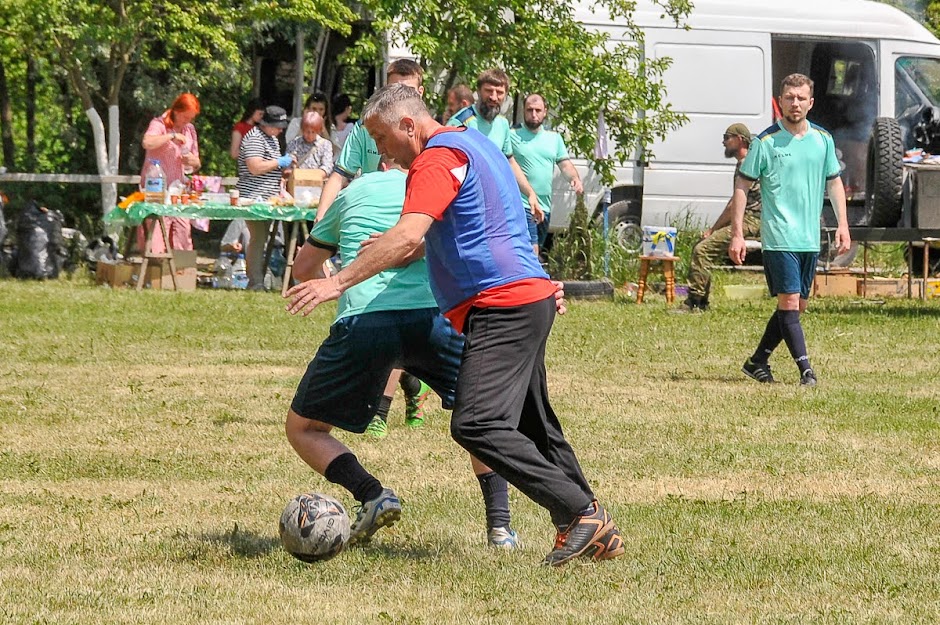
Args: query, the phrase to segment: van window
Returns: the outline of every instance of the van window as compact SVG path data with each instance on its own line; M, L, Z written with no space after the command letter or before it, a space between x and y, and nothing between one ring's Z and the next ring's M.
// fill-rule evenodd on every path
M655 48L655 58L671 57L672 63L666 74L668 98L675 110L688 114L718 114L736 116L750 116L761 115L765 109L764 94L766 90L763 83L764 67L764 52L758 47L696 44L656 43ZM730 93L722 72L733 67L734 76L747 77L747 88L739 88ZM714 76L713 80L702 80L709 75Z
M920 57L902 57L896 62L896 67L901 74L909 78L919 92L928 99L931 104L935 106L940 102L940 59ZM899 91L908 91L907 97L916 97L916 93L911 93L910 82L899 80ZM901 113L905 109L896 107L896 112Z
M784 76L797 72L808 75L815 82L813 107L808 114L809 120L827 130L832 136L841 159L844 164L843 179L850 201L858 201L864 198L866 179L867 147L872 125L878 111L878 88L874 49L868 42L859 41L807 40L776 38L773 42L773 63L775 87L778 91Z

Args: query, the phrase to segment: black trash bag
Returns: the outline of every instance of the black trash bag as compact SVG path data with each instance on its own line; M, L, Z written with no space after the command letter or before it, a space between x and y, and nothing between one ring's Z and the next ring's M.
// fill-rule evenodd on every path
M66 254L63 245L62 232L63 216L59 211L37 206L36 201L31 201L17 219L17 251L15 276L22 279L54 279L59 276Z
M119 259L117 244L111 237L106 235L94 239L88 243L84 250L83 257L88 266L89 270L93 272L97 271L97 263L102 260L112 263Z

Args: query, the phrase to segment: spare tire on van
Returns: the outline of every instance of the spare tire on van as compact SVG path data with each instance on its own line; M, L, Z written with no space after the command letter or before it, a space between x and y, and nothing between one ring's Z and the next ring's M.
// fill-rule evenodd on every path
M865 221L869 227L896 227L901 218L902 202L902 162L904 150L900 125L895 118L879 117L874 122L868 148L865 211Z

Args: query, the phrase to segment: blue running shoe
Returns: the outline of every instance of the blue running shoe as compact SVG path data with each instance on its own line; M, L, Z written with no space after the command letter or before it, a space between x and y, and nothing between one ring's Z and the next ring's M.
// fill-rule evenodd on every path
M495 548L506 550L513 550L522 548L522 543L515 531L506 525L505 527L496 527L489 530L487 536L488 545Z
M401 506L400 501L396 494L390 488L384 488L379 496L374 499L365 502L358 507L356 518L350 529L349 545L353 545L368 542L379 529L391 526L401 518Z

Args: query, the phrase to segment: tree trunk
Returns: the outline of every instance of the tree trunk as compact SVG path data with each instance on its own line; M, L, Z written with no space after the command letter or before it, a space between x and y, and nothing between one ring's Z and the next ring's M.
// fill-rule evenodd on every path
M107 175L111 173L109 164L108 153L104 124L96 109L92 107L85 111L91 125L94 138L95 159L99 175ZM102 215L106 214L115 207L117 198L115 184L101 183L102 199Z
M108 121L107 174L114 175L118 173L118 168L120 149L119 107L115 104L111 104L108 108ZM116 183L101 183L103 216L116 206L118 197Z
M35 135L36 125L35 121L36 105L36 84L41 79L33 56L28 56L26 61L27 65L26 82L26 136L27 140L26 151L26 169L33 172L36 168L37 159L36 154Z
M304 96L304 76L305 38L302 28L298 25L295 41L295 60L294 87L292 109L292 116L297 117L301 116Z
M12 125L13 118L3 60L4 59L0 58L0 135L2 135L2 149L4 165L10 170L15 170L15 146Z

